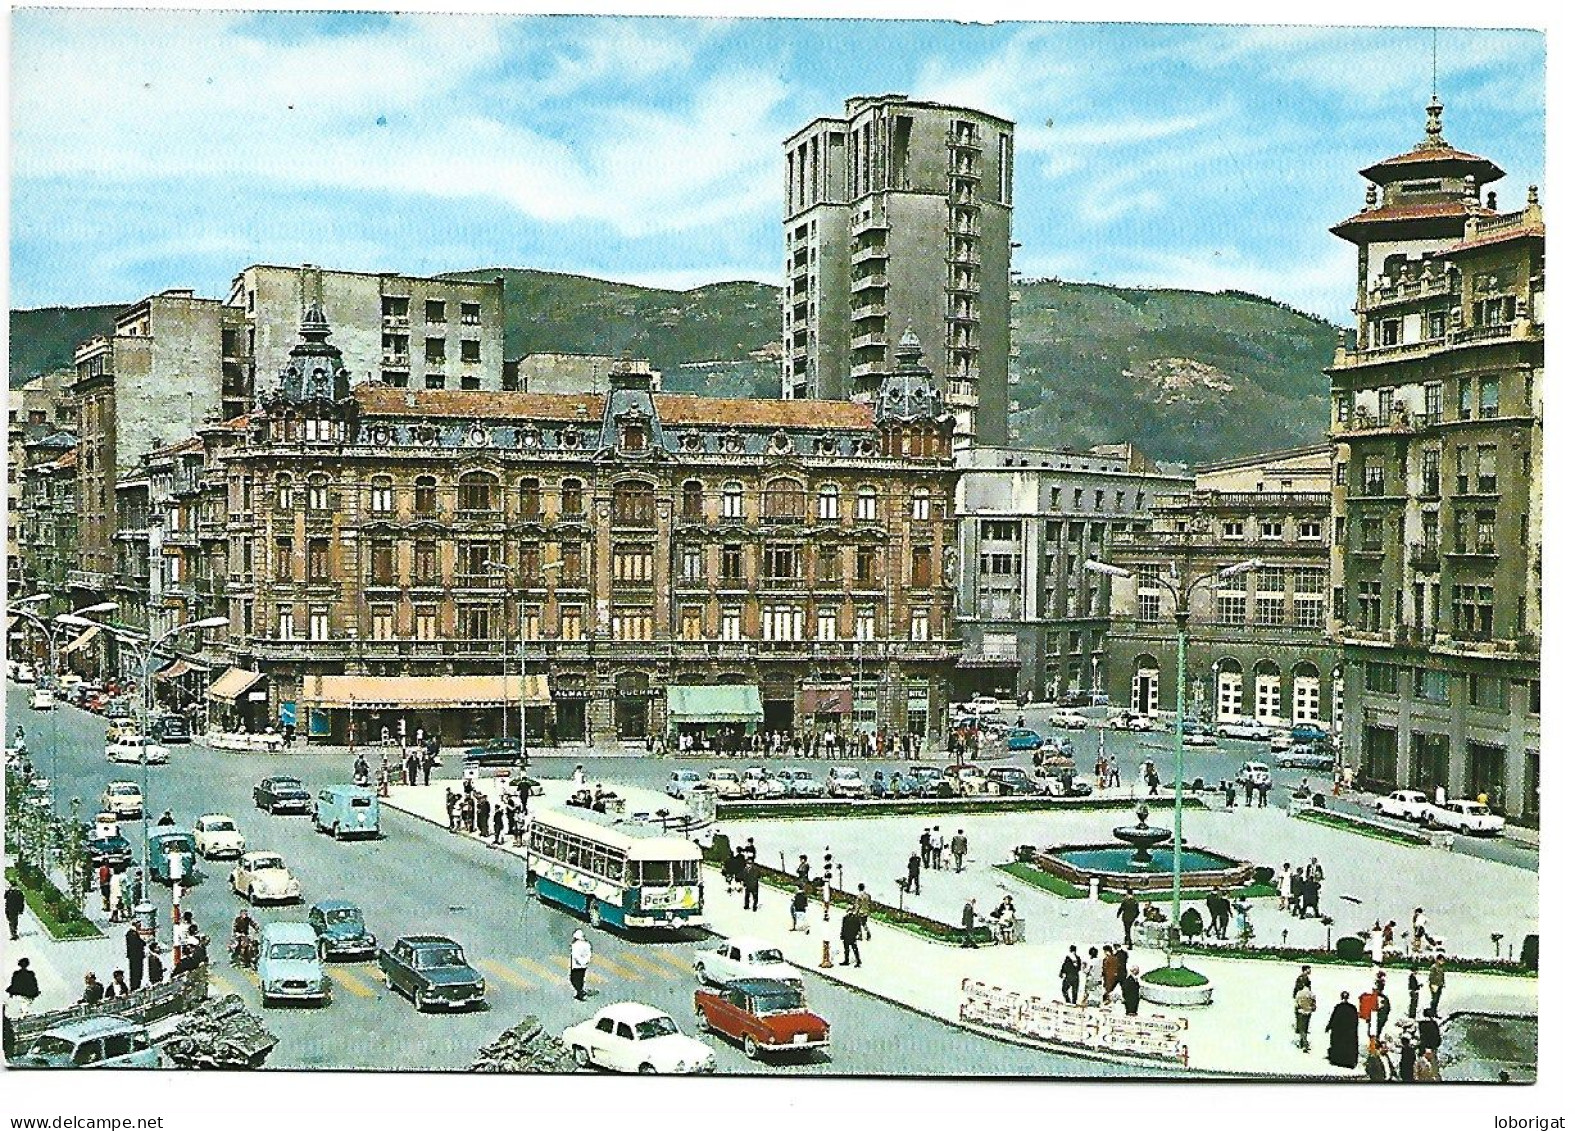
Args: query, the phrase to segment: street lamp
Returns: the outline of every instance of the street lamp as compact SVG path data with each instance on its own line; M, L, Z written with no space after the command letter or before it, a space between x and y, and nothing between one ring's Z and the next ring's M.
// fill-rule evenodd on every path
M517 620L519 629L520 669L519 737L521 758L526 757L526 715L528 694L527 683L528 679L525 628L525 612L526 588L523 576L519 576L517 590ZM502 737L506 738L508 709L506 688L508 676L507 619L505 613L503 626L504 634L504 645L502 659L504 683ZM562 559L539 565L539 571L544 575L563 569ZM488 561L487 568L490 572L507 573L509 568L506 563Z
M1176 706L1173 739L1174 761L1174 800L1172 854L1172 910L1168 940L1174 940L1179 932L1181 905L1183 794L1184 768L1183 764L1186 675L1187 626L1192 595L1198 587L1260 568L1263 563L1258 559L1250 559L1201 574L1183 585L1177 570L1172 572L1179 578L1175 584L1161 575L1156 579L1173 597L1177 639ZM1132 578L1134 573L1124 568L1090 559L1084 562L1084 569L1109 577Z

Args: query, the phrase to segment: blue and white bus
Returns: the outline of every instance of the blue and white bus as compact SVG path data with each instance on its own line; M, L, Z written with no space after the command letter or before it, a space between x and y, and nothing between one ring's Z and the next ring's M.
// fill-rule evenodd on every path
M703 893L700 847L690 840L653 828L596 814L572 815L550 809L532 813L528 837L527 881L540 899L586 915L594 927L605 925L619 929L676 929L703 926Z

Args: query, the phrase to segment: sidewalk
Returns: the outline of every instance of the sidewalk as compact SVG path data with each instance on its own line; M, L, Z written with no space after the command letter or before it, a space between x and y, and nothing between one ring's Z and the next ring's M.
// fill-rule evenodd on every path
M105 938L55 941L29 907L25 908L19 924L19 939L13 942L6 936L0 950L4 982L8 983L19 959L26 957L38 980L41 994L29 1012L37 1014L74 1005L81 996L84 974L91 969L107 985L115 969L127 969L123 940L124 926L108 924L100 909L96 890L90 898L86 910L89 917L104 934ZM6 866L14 862L7 856Z

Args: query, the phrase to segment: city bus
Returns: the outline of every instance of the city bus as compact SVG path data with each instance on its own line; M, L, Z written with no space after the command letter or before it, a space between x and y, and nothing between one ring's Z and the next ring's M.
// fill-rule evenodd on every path
M608 926L619 930L644 929L670 930L703 926L703 886L701 880L701 848L693 842L655 828L590 812L575 815L542 809L530 815L526 880L540 900L586 915L593 926Z

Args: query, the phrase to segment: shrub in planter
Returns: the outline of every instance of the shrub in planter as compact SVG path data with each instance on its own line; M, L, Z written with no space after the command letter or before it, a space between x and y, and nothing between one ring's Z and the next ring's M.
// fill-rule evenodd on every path
M706 849L704 855L706 860L719 863L723 862L730 858L733 854L729 836L721 832L716 832L713 837L711 845Z
M1339 958L1347 960L1361 960L1366 954L1366 944L1361 938L1354 936L1346 936L1336 939L1334 949L1336 954Z
M1208 984L1209 978L1184 966L1171 966L1152 969L1143 975L1143 980L1152 984L1173 987L1194 987Z
M1272 867L1260 866L1253 869L1253 882L1256 884L1272 884L1275 878L1275 873Z
M1189 907L1182 913L1179 923L1181 933L1190 940L1196 940L1203 932L1203 918L1196 908Z
M1140 980L1140 994L1143 999L1156 1004L1175 1007L1192 1007L1205 1006L1212 1003L1213 988L1207 976L1183 966L1155 968L1145 973Z
M1015 862L1024 864L1031 863L1036 852L1035 846L1028 844L1016 846L1013 851Z

